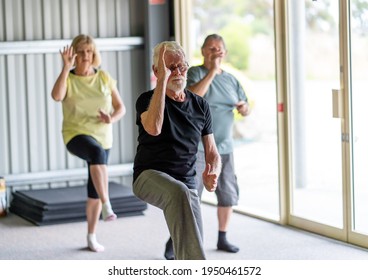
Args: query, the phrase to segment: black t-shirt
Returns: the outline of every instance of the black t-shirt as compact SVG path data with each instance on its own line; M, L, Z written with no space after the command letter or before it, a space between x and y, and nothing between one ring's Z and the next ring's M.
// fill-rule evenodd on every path
M154 136L149 135L143 128L140 117L142 113L146 111L150 103L151 98L153 94L153 89L140 95L136 103L137 118L136 120L139 130L137 151L134 162L134 168L133 181L137 178L141 172L148 169L152 169L164 172L186 184L191 189L195 189L195 164L199 141L201 141L201 137L212 133L212 120L208 103L205 99L185 89L186 97L185 102L177 102L171 99L166 96L165 100L164 119L161 134Z

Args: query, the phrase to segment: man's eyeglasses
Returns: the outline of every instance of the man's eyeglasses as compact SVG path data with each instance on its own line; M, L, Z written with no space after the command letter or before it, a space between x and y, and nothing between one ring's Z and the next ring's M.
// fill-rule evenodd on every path
M177 68L181 74L182 73L183 73L187 71L189 67L188 63L183 64L185 65L180 64L175 66L176 65L172 65L169 67L167 68L170 69L171 72L174 72Z

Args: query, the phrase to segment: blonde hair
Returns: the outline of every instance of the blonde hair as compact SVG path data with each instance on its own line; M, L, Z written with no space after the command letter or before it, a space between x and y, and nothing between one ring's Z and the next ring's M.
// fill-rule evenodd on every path
M101 57L100 53L97 48L94 40L92 36L87 35L83 34L80 34L74 38L71 45L75 53L78 47L79 46L85 44L92 46L93 54L93 58L92 65L97 68L100 66L101 62Z
M185 54L184 50L181 46L180 44L175 41L163 41L155 46L153 50L153 63L154 67L157 67L159 58L160 52L161 47L164 45L166 46L166 52L174 53L182 55L185 61Z

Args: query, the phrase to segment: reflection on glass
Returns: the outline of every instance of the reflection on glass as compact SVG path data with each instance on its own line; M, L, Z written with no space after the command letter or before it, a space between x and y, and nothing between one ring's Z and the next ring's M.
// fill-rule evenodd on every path
M355 0L351 2L351 67L352 71L351 96L352 128L352 135L351 139L353 154L352 152L353 166L353 205L354 209L353 226L353 230L363 233L368 233L368 139L368 129L366 122L368 119L368 112L367 108L368 100L367 90L368 86L368 53L367 49L368 43L367 39L368 31L368 0Z
M338 29L339 23L338 18L339 14L338 1L332 0L326 0L312 1L307 0L303 1L289 1L289 12L290 20L289 24L290 73L291 77L290 92L290 104L289 108L292 152L292 214L302 218L341 228L343 227L342 211L341 120L332 117L332 89L340 87L339 78L339 36Z

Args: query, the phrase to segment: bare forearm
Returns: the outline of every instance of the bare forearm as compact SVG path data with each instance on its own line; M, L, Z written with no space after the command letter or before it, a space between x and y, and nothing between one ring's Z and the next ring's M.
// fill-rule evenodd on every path
M210 70L206 76L203 79L196 83L190 86L188 86L188 89L192 91L194 93L198 95L203 97L205 95L209 88L216 74L216 71L214 70Z
M213 173L214 173L218 176L220 175L221 171L222 164L221 160L221 156L219 155L217 151L214 151L207 154L206 155L206 163L211 165Z
M126 111L125 106L123 106L121 107L116 110L114 110L114 111L111 115L111 123L114 123L118 121L125 115Z
M113 123L114 123L120 120L126 113L126 108L124 104L122 99L121 99L119 91L116 88L112 90L112 101L113 111L110 116L110 122Z
M67 87L67 79L69 72L69 70L64 67L62 71L58 77L55 83L51 93L52 97L55 101L61 101L65 98Z
M157 86L154 91L150 104L147 111L142 115L142 123L145 129L149 134L154 135L160 135L162 127L164 118L165 97L166 87L166 81L162 81L158 80L157 82Z

